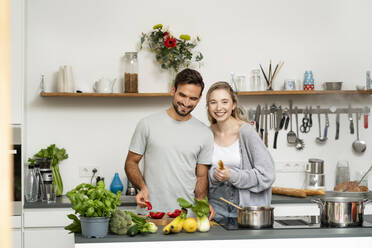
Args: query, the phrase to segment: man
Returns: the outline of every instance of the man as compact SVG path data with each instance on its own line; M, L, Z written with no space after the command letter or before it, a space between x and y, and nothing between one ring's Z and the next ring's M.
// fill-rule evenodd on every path
M138 123L132 138L125 164L125 171L128 178L134 186L140 190L136 197L137 206L146 207L146 201L150 201L155 211L169 212L179 207L176 198L181 197L193 203L194 196L199 199L204 199L208 193L208 170L211 163L213 148L213 134L207 126L190 114L200 101L204 87L203 79L197 71L190 69L185 69L176 75L175 84L171 89L172 101L170 108L144 118ZM144 171L142 176L138 165L143 156L144 160ZM214 211L212 207L210 218L214 217Z

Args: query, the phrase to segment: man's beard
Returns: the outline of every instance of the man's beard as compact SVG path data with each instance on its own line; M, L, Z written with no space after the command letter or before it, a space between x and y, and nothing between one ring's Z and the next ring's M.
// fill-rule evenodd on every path
M174 103L173 102L173 106L177 114L183 117L187 116L188 115L192 112L194 108L191 108L188 112L184 113L179 111L178 108L178 104L182 105L181 104L181 103L176 104Z

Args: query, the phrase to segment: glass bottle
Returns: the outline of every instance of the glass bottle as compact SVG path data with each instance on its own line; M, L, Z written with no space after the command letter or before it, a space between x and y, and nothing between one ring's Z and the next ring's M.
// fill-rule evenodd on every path
M39 160L36 160L34 168L34 170L36 178L36 183L38 186L38 200L42 201L42 182L41 178L40 167Z
M115 173L114 177L110 186L110 190L114 193L116 194L119 191L123 192L123 185L121 181L118 173Z
M263 91L264 89L261 81L260 70L258 69L253 69L251 72L251 79L250 90L253 91Z
M28 173L25 179L25 198L27 202L36 202L38 199L38 184L34 168L34 166L30 165L28 167Z
M138 93L138 65L137 52L126 52L124 58L125 65L124 82L124 92L127 93Z

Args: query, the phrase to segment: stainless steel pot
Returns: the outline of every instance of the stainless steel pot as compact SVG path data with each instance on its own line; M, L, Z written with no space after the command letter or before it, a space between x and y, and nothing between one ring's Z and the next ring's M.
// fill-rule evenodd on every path
M356 197L326 197L321 198L317 199L312 199L312 202L317 203L319 207L320 211L321 222L321 226L332 227L344 227L361 226L363 223L364 212L364 208L365 204L372 202L372 200L358 198Z
M273 207L259 206L254 206L242 207L238 206L231 202L221 197L219 199L233 206L238 209L238 216L237 220L239 226L251 228L256 229L272 227L273 225L274 220Z
M310 158L308 161L308 164L306 164L306 172L312 174L324 174L324 160L314 158Z
M273 226L274 217L273 210L274 208L270 207L256 206L250 206L248 207L244 207L240 209L238 209L238 222L239 226L252 228L257 229L271 227Z

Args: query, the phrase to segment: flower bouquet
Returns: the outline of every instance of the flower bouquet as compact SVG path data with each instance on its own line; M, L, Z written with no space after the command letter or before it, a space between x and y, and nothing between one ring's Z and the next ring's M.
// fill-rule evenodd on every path
M148 33L142 33L140 45L141 50L147 42L148 47L155 55L156 60L160 65L162 69L168 69L172 73L176 74L181 68L185 68L189 67L192 62L200 62L203 58L202 52L195 52L194 49L200 41L200 39L198 36L192 40L190 36L186 34L179 35L179 38L175 38L166 27L165 29L162 24L159 24L154 26L152 31Z

